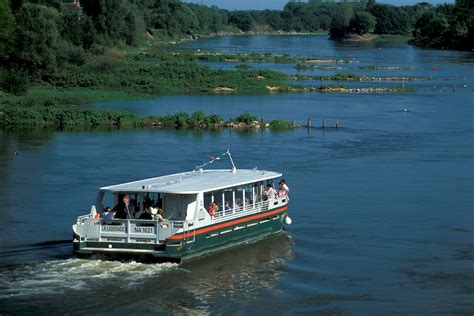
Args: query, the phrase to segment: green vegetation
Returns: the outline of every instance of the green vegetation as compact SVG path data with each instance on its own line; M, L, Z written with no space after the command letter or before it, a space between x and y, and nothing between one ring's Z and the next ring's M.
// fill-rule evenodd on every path
M225 88L230 89L237 93L265 93L267 85L280 84L282 80L288 79L286 75L277 72L266 70L229 70L215 69L192 62L163 62L155 64L143 63L121 59L97 58L84 65L72 67L59 71L42 82L42 86L49 87L72 88L93 88L117 90L132 93L139 93L151 95L187 93L216 93Z
M270 128L277 130L281 130L288 129L295 127L293 124L283 120L274 120L270 122Z
M112 47L125 47L117 56L107 56L103 65L123 54L138 55L128 48L146 42L155 42L160 39L169 41L184 37L193 38L206 34L240 31L309 32L328 31L333 39L342 39L371 32L379 34L407 34L413 31L415 44L420 46L449 47L464 49L471 49L474 18L472 1L457 0L455 4L433 7L425 3L412 6L397 7L377 3L373 0L363 1L325 2L313 0L306 3L290 2L280 11L230 11L172 0L157 0L135 1L126 0L108 1L85 0L80 2L80 7L57 0L14 1L0 0L0 86L3 91L23 95L30 87L46 85L64 87L104 87L114 89L130 89L140 93L146 93L207 92L220 87L228 81L229 73L219 73L196 66L190 67L190 71L183 73L176 69L183 61L223 61L295 63L307 62L285 55L251 54L237 58L228 55L206 54L178 54L166 64L151 68L151 73L158 78L146 78L142 81L138 80L136 72L129 71L130 65L119 65L114 75L121 70L133 78L129 88L123 81L127 76L123 75L114 80L107 68L105 75L87 70ZM240 87L241 83L247 82L249 74L233 73L236 77L228 88L244 92L263 91L262 87L271 83L259 84L256 88ZM194 78L209 74L211 79L207 83L190 81L168 84L168 79L183 78L196 70ZM257 74L262 77L275 79L275 74L268 76ZM144 85L137 90L132 87L138 85ZM140 71L148 72L141 66Z
M286 129L296 127L285 121L260 122L251 114L245 113L236 118L226 121L219 115L206 115L202 112L195 112L191 114L180 112L172 115L162 116L142 116L123 111L92 109L85 109L75 106L59 106L51 104L28 106L24 104L12 104L0 107L0 129L9 130L47 128L60 130L65 129L78 128L87 129L101 127L130 128L139 128L152 127L159 128L192 129L226 128L228 127L245 129L252 128L270 127L276 129Z
M172 42L177 38L195 38L201 35L240 31L299 32L329 32L332 39L343 39L366 34L372 31L377 34L414 34L413 44L421 46L472 50L474 23L474 4L468 0L456 0L455 4L434 7L426 3L398 7L377 3L373 0L363 1L329 1L311 0L307 2L289 2L282 11L271 10L255 11L230 11L173 0L154 0L138 1L124 0L108 1L84 0L80 2L81 7L58 0L29 0L18 1L0 0L0 86L3 91L19 94L25 93L29 87L54 81L75 71L74 67L87 64L98 55L102 55L112 47L128 47L147 42L155 42L160 39ZM246 62L270 60L283 63L295 62L293 57L275 56L250 56L239 61ZM228 56L215 56L203 54L202 56L176 56L177 61L181 58L192 57L196 60L218 61L233 59ZM153 85L140 90L158 91ZM126 48L123 53L131 53Z
M474 2L469 0L456 0L454 5L442 5L426 12L416 21L415 29L413 32L414 38L411 42L415 45L423 47L430 47L456 49L471 51L474 47Z

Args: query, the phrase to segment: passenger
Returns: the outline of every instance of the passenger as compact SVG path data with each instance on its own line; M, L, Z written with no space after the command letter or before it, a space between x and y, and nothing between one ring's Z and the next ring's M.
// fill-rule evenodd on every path
M101 216L103 219L112 220L114 217L115 213L110 207L106 207L104 211Z
M214 202L213 203L214 211L217 212L219 211L219 205Z
M140 215L139 219L148 220L152 220L153 218L152 213L154 209L155 208L149 207L146 210L145 208L145 212L144 212Z
M264 197L264 200L270 200L275 199L275 195L276 195L275 191L270 183L268 183L267 186L267 191L266 189L263 193Z
M216 218L215 217L215 209L214 207L215 203L211 203L208 208L208 212L212 219Z
M283 179L281 179L279 185L280 183L281 188L282 186L283 188L286 192L287 196L289 193L289 188L286 184L285 180Z
M128 207L129 207L130 201L128 195L124 195L123 200L116 205L113 210L115 211L115 215L114 218L119 219L125 219L130 218L130 215Z
M157 208L157 212L156 214L152 214L154 215L154 219L160 221L164 222L169 220L163 217L164 216L164 212L161 208Z
M282 197L288 195L288 188L284 182L284 180L281 180L279 183L279 189L277 191L277 195L278 197Z

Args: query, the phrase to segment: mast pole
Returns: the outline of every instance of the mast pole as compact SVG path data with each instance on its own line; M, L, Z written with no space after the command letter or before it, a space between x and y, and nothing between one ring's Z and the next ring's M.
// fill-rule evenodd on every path
M228 149L226 153L229 157L230 161L232 165L232 173L236 173L236 167L231 156L230 150Z

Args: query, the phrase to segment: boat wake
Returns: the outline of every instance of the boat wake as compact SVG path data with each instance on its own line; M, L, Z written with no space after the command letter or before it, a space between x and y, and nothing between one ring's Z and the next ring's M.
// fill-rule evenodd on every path
M101 288L108 283L112 284L118 281L125 287L133 287L142 283L148 278L170 270L177 269L177 264L168 263L160 264L145 264L133 261L129 262L111 261L101 260L100 256L93 259L95 260L88 260L72 258L65 260L57 260L35 263L30 263L22 265L8 266L0 268L0 299L6 299L16 297L49 296L55 294L65 294L66 292L77 291L97 287Z

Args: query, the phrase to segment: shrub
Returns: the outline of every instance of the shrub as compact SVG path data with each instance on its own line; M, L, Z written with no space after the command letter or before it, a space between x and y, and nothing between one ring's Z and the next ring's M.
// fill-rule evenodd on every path
M254 117L256 116L250 114L249 112L246 112L242 114L236 119L238 122L247 124L247 125L253 122L254 121L258 121L257 117Z
M291 128L291 124L289 122L282 120L272 120L270 123L270 128L275 129L287 129Z

